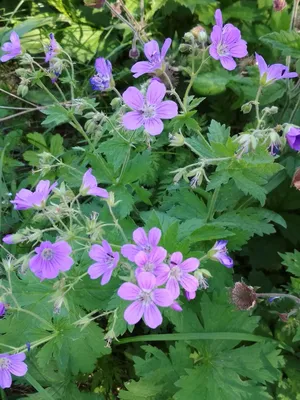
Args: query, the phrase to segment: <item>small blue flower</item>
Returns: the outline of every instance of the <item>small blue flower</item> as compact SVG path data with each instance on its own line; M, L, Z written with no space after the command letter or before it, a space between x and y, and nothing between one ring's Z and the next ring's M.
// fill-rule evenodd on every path
M91 85L93 90L102 91L108 90L111 86L112 74L112 66L109 60L103 59L105 58L99 57L101 58L97 58L95 64L95 68L97 72L98 73L91 78L90 79L90 83Z

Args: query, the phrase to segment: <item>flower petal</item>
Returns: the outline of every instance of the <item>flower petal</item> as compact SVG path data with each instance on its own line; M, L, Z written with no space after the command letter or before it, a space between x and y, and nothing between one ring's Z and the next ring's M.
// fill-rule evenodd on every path
M156 116L161 119L171 119L178 115L178 108L177 104L173 101L169 100L165 101L164 101L159 104L156 109Z
M148 42L144 45L144 51L145 55L150 62L152 61L152 56L160 53L159 48L158 42L154 40L152 40Z
M167 281L166 288L170 293L172 297L174 300L178 298L180 294L180 288L177 280L173 277L172 277Z
M122 117L122 121L125 128L129 130L135 130L141 127L142 126L144 121L142 113L139 111L133 111L127 113Z
M135 261L135 257L138 253L140 251L139 247L131 244L126 244L121 247L121 254L130 261L134 262Z
M126 308L124 314L124 318L128 324L133 325L140 321L141 317L142 318L144 311L144 307L141 301L134 301L133 303Z
M155 247L159 243L161 236L161 230L159 228L153 227L155 228L151 228L148 234L148 239L151 246Z
M230 71L235 69L236 67L236 63L232 57L230 56L221 56L220 59L220 61L222 65L225 69Z
M175 252L171 255L170 259L170 263L171 265L173 264L180 265L183 259L182 253L180 252Z
M133 77L136 78L137 78L143 75L143 74L147 74L151 73L155 71L155 68L150 62L142 61L134 64L131 69L131 72L134 73Z
M167 307L171 305L172 304L174 299L170 292L166 289L155 289L152 294L152 298L154 302L155 303L159 306L163 307Z
M220 43L221 43L222 39L222 29L218 26L214 26L212 31L210 37L212 44L216 46Z
M186 291L191 292L195 292L197 289L199 284L197 279L193 276L189 274L185 273L181 275L180 282L181 285Z
M146 306L144 312L144 316L145 324L149 327L153 329L154 329L159 326L162 322L162 317L161 313L157 307L154 303L150 303L150 304Z
M153 80L150 84L147 91L146 98L148 104L152 105L156 105L158 106L162 101L166 93L166 86L162 83L159 82L155 80Z
M216 24L218 27L222 27L223 25L222 13L220 9L217 9L215 12L214 18L215 17Z
M259 70L261 78L267 71L268 67L263 57L257 53L255 53L256 60Z
M109 270L103 274L101 281L101 285L104 285L108 283L111 278L113 270L111 269Z
M231 45L229 49L231 56L238 58L240 58L245 57L248 53L247 48L247 44L244 40L240 40L239 42L232 45Z
M131 86L124 92L122 97L124 101L128 106L134 110L140 110L143 108L144 102L144 97L140 91L135 87Z
M143 272L138 275L137 279L139 287L143 290L152 290L156 285L156 279L154 275L152 273L148 272Z
M0 386L2 389L9 388L11 387L12 383L12 378L10 372L7 370L4 369L0 370Z
M28 368L26 364L25 363L20 361L16 361L11 364L9 368L9 372L16 376L24 376L27 372Z
M134 262L135 262L137 266L142 267L148 262L148 254L143 251L139 251L137 255L135 257Z
M193 257L189 258L181 263L181 269L185 272L190 272L194 271L198 268L200 263L198 259Z
M106 256L106 252L103 247L97 244L93 244L95 245L92 245L90 250L89 253L89 257L93 260L98 261L102 261Z
M102 275L109 270L109 267L106 265L108 264L95 263L90 266L87 271L91 279L96 279L100 277Z
M136 285L130 282L126 282L121 285L117 293L119 297L125 300L136 300L141 292L140 288Z
M221 252L221 253L216 254L216 256L220 263L221 263L228 268L232 268L234 263L233 262L232 258L230 257L225 253Z
M228 24L229 25L225 25L224 30L223 28L222 42L228 46L230 46L237 42L239 42L241 39L241 33L239 29L233 26L231 26Z
M167 255L167 251L162 247L156 247L152 249L149 255L149 261L154 264L158 265L162 263L165 259Z
M164 59L172 43L172 39L168 38L167 38L164 43L161 49L161 59Z
M14 30L10 35L10 40L14 46L19 46L20 44L20 40L18 35Z
M151 118L147 120L145 120L144 125L146 132L148 132L151 136L155 136L160 134L163 130L164 126L162 122L159 118Z
M133 235L133 239L136 244L141 247L149 246L148 245L148 239L145 230L142 228L138 228L134 230Z
M109 194L107 190L99 187L94 187L90 189L89 188L88 194L91 195L104 198L108 198L109 196Z
M219 60L220 58L220 57L217 51L217 46L213 44L211 44L211 47L210 45L209 50L210 56L216 60Z

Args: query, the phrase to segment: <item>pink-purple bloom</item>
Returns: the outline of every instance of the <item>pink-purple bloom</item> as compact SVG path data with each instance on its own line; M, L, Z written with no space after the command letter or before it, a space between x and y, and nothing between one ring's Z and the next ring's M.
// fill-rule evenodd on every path
M289 71L288 67L282 64L275 64L268 66L262 56L256 53L256 61L259 69L260 77L260 82L263 86L264 85L270 84L278 80L298 77L298 74L295 72L289 72Z
M160 240L161 236L161 230L155 227L150 229L148 234L148 236L143 228L137 228L133 233L133 240L135 243L135 245L131 244L127 244L122 246L121 250L121 254L125 257L131 262L135 262L135 258L137 254L141 251L145 252L145 253L149 254L151 250L157 246Z
M91 195L106 198L110 197L109 196L108 191L104 189L97 186L97 182L95 177L92 174L92 170L90 167L85 174L84 173L82 184L80 189L80 193L83 195Z
M4 303L2 302L0 302L0 317L4 316L6 311L6 308Z
M232 258L228 256L226 247L228 242L227 240L220 240L215 243L215 244L211 250L210 249L211 254L211 258L218 261L222 264L228 268L234 267L233 266L233 262Z
M289 145L293 150L300 151L300 128L292 127L291 127L287 133L286 136L287 142L288 140Z
M13 31L10 35L10 42L5 42L1 48L3 52L7 53L3 55L0 59L3 63L11 59L16 57L22 53L21 45L19 37L17 33Z
M186 297L188 301L195 299L196 295L196 291L188 292L190 291L185 291L185 297Z
M3 389L10 388L12 384L12 375L19 376L17 377L24 376L27 372L27 366L24 362L25 358L26 358L25 353L21 353L10 355L5 353L0 355L0 387Z
M213 28L211 35L211 41L212 43L209 48L210 55L215 59L220 61L223 67L228 70L234 70L236 67L236 63L233 57L237 58L241 58L247 56L247 44L245 40L241 39L241 34L240 30L231 24L225 24L223 27L223 22L221 10L219 8L215 13L216 24Z
M90 79L90 83L92 87L93 90L102 91L108 90L109 89L111 85L112 75L112 65L110 61L101 57L96 59L95 64L95 68L97 73L91 78Z
M172 41L170 38L167 38L164 43L160 52L158 43L154 40L147 42L144 46L144 52L146 57L149 61L136 62L132 67L130 71L134 73L133 77L137 78L144 74L148 73L149 74L154 73L158 70L163 70L164 66L164 60L167 53L171 45Z
M167 251L162 247L154 247L149 253L143 252L145 251L140 251L135 257L135 262L138 267L135 272L137 277L141 272L149 272L153 273L156 277L156 281L157 287L161 285L166 282L164 276L168 272L169 268L164 262L167 255Z
M183 256L181 252L176 252L171 255L170 260L170 264L166 277L167 282L166 285L166 289L169 290L174 300L180 296L180 286L182 286L186 291L191 292L195 292L197 289L199 284L197 279L189 273L194 271L198 268L200 263L198 259L193 257L183 261Z
M5 235L2 240L3 240L4 243L9 244L14 244L13 236L15 235L12 234L7 234L9 235Z
M123 117L122 121L126 129L131 130L135 130L143 126L146 131L152 136L159 135L163 130L164 125L160 119L171 119L178 115L178 105L172 100L162 101L166 93L166 89L165 85L156 81L152 81L149 86L145 97L136 87L129 87L123 94L123 100L133 111L126 113Z
M14 209L19 210L24 210L35 207L41 207L43 206L52 190L57 186L57 182L51 185L49 180L41 180L36 187L35 191L31 191L27 189L21 189L16 195L15 199L10 202L14 205Z
M47 51L45 57L45 62L51 62L49 61L59 53L60 48L55 38L53 33L50 33L49 38L50 38L50 42L48 46L47 47Z
M101 285L107 284L111 278L114 269L116 268L119 261L119 252L114 252L109 244L106 240L102 240L102 246L97 244L92 245L91 249L89 252L89 257L97 262L93 264L88 268L88 273L91 279L96 279L102 276Z
M146 325L154 329L162 323L162 316L160 311L157 306L168 307L172 305L174 300L167 289L156 289L157 284L155 276L149 272L142 272L137 277L137 281L138 285L128 282L122 284L118 291L118 296L125 300L134 301L126 309L124 313L124 318L128 324L136 324L143 317Z
M36 255L32 257L29 261L29 266L31 270L36 276L42 280L45 279L53 279L58 276L60 271L67 271L70 269L74 262L70 255L72 251L71 247L68 243L64 241L60 241L53 244L49 241L44 241L39 246L35 248Z

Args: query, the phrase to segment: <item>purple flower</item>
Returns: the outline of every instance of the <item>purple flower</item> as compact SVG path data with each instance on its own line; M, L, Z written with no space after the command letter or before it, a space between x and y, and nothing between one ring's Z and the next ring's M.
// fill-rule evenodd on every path
M47 45L47 50L45 58L45 62L50 62L50 60L57 55L60 49L60 48L55 38L53 33L50 33L49 38L50 38L50 42L48 46Z
M20 376L24 376L27 372L27 365L23 362L26 358L25 353L20 353L12 355L4 353L6 354L0 354L0 387L3 389L11 387L12 383L12 379L11 375Z
M74 262L70 255L72 251L71 247L68 243L64 241L60 241L53 244L49 241L44 241L39 246L35 248L36 255L32 257L29 261L29 266L31 270L36 276L42 280L45 279L53 279L57 277L60 271L67 271L70 269Z
M196 295L196 291L188 292L190 291L185 291L185 295L188 301L195 299Z
M6 311L6 308L4 303L0 302L0 317L4 316Z
M164 277L169 271L169 267L163 263L167 255L167 251L162 247L154 247L149 253L143 252L145 251L140 251L135 257L135 262L138 267L135 272L137 277L141 272L149 272L153 273L156 277L156 282L157 286L162 285L166 281Z
M135 258L137 254L141 251L143 251L148 254L153 248L157 247L161 237L161 230L155 227L149 230L148 236L143 228L137 228L133 233L133 240L137 245L127 244L122 246L121 250L121 254L125 257L131 262L135 262Z
M109 197L108 191L104 189L97 186L97 182L95 177L92 174L92 170L90 167L85 174L84 173L82 184L80 189L80 193L84 196L85 195L92 195L100 197L107 198Z
M105 91L111 87L112 73L112 66L110 61L101 57L96 59L95 64L95 68L97 72L98 73L91 78L90 79L90 83L92 87L93 90L101 91Z
M165 56L171 45L172 41L170 38L167 38L164 43L160 52L158 43L154 40L150 41L144 45L144 52L146 57L149 61L138 62L132 66L131 70L134 74L133 77L137 78L144 74L149 73L154 73L158 70L163 70L164 64L164 60Z
M133 301L133 303L127 307L124 313L124 318L128 324L136 324L143 317L146 325L154 329L162 323L162 316L157 306L168 307L173 303L173 298L167 289L156 289L156 279L154 275L149 272L142 272L137 277L138 286L129 282L123 283L118 290L118 295L123 299Z
M181 252L176 252L171 255L169 271L168 271L166 279L167 279L166 289L169 290L174 299L178 298L180 294L180 286L182 286L186 291L191 292L195 292L198 287L198 280L192 275L188 273L194 271L199 267L200 263L198 259L194 258L189 258L183 262L183 256Z
M258 65L260 76L260 83L263 85L271 84L277 80L292 78L298 77L298 74L295 72L289 72L288 67L282 64L275 64L268 66L265 61L263 57L256 53L256 61Z
M92 245L91 249L89 253L90 258L97 262L88 268L88 273L91 279L96 279L102 276L101 285L107 284L111 278L113 270L115 269L119 261L119 252L114 252L109 244L106 240L102 240L102 246L96 244Z
M181 306L179 305L180 304L174 301L171 305L170 307L174 310L178 312L181 312L183 310Z
M135 130L143 126L148 133L153 136L158 135L162 132L164 126L161 119L173 119L178 113L178 109L177 104L173 101L168 100L166 101L162 101L166 93L166 89L165 85L156 81L152 81L149 86L145 98L143 95L136 87L129 87L123 94L123 100L128 106L134 110L125 114L122 120L126 129L131 130Z
M211 254L211 258L218 261L222 264L228 268L234 267L233 266L233 262L232 258L227 255L227 250L226 246L228 242L227 240L221 240L216 242L212 249L210 250Z
M10 42L7 42L3 44L2 48L1 48L3 52L8 53L3 55L0 59L3 62L5 62L20 55L22 51L19 37L17 33L13 31L10 35Z
M232 70L236 68L236 63L233 57L237 58L241 58L247 55L247 42L241 39L241 33L239 29L230 24L223 25L222 15L221 10L217 9L215 13L216 24L213 28L210 38L212 43L209 48L210 55L215 59L220 61L223 67L228 70Z
M24 210L35 207L42 207L46 201L51 191L57 186L57 182L56 182L50 186L50 180L41 180L38 184L34 193L27 189L21 189L16 195L15 199L10 202L14 205L14 209L19 210Z
M289 145L293 150L300 151L300 129L295 127L291 127L287 133L286 136L287 142L288 140Z

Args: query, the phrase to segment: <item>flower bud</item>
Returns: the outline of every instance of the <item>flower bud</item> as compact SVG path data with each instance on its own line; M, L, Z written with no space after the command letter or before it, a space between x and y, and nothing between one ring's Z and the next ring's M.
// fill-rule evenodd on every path
M200 25L199 25L195 27L190 32L194 35L195 39L201 43L203 43L207 42L207 38L208 38L206 30Z
M273 0L273 7L274 11L282 11L287 5L286 1L284 0Z
M253 105L251 101L247 103L246 103L241 106L241 111L244 113L242 114L247 114L251 112L252 108Z
M298 168L295 172L293 177L292 180L292 186L293 186L298 190L300 190L300 168Z
M130 48L129 54L129 58L133 59L135 60L139 58L140 53L138 49L136 48L132 48L131 50Z
M27 95L29 88L28 90L28 86L24 85L22 85L22 84L18 86L17 93L18 96L25 97Z
M25 239L23 234L17 233L15 234L10 234L3 237L3 242L7 244L16 244L24 241Z
M189 53L191 51L192 47L191 45L185 44L180 44L179 47L179 51L183 53Z
M272 115L278 113L278 107L274 106L270 107L265 107L262 111L262 113L268 115Z
M21 58L20 62L22 65L33 64L34 59L33 58L30 54L26 53L25 52L22 56L21 54Z
M170 146L175 147L180 147L184 145L185 141L185 140L184 136L180 133L175 133L173 134L169 133Z
M183 40L187 43L194 43L194 37L193 33L189 32L186 32L184 35Z
M114 110L120 108L122 104L122 100L118 97L114 97L116 98L113 98L110 104L111 106Z
M253 308L256 304L257 302L257 296L255 291L253 287L252 286L248 286L242 282L236 282L234 286L230 291L231 302L240 310L249 310Z

